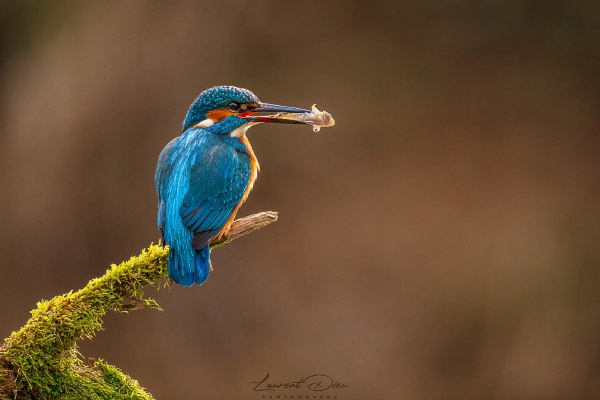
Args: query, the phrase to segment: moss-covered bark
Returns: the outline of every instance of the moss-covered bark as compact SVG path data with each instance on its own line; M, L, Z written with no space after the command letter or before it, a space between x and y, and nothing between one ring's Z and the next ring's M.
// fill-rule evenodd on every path
M144 297L143 287L149 284L160 284L161 278L167 275L168 248L152 245L139 255L119 265L114 265L101 277L90 281L83 289L56 297L48 301L41 301L24 327L11 335L0 349L0 398L33 399L149 399L153 398L138 383L114 367L102 361L84 363L77 352L77 341L85 337L92 338L102 325L102 318L108 310L123 312L142 307L160 309L154 300Z
M154 300L144 296L143 289L146 285L160 285L168 273L167 269L168 249L157 245L152 245L140 254L118 265L113 265L102 277L91 280L83 289L55 297L48 301L40 301L26 325L6 339L0 350L0 400L15 399L153 399L139 384L117 368L107 364L102 360L84 362L77 350L77 341L83 338L92 338L102 326L102 317L110 310L126 312L139 308L161 309ZM277 212L263 212L235 221L227 235L217 239L210 245L214 248L277 221Z

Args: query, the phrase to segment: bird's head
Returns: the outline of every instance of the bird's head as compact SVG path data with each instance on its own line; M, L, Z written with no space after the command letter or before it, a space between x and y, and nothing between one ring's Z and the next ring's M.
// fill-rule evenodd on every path
M264 103L260 102L254 94L248 90L232 86L217 86L206 90L197 97L188 110L183 125L184 132L191 128L210 128L210 132L221 134L231 134L235 136L242 136L250 126L260 123L302 123L302 122L279 118L275 115L259 116L253 115L258 112L277 113L289 112L294 113L310 113L310 110Z

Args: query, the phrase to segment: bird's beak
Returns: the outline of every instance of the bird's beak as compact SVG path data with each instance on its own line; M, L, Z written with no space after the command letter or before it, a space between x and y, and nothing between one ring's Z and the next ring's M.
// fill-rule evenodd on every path
M304 109L279 105L264 103L260 102L258 106L247 112L241 117L250 122L280 123L295 124L303 124L304 122L282 118L278 118L279 113L311 113L311 111ZM278 113L274 115L260 116L251 115L258 112L263 112Z

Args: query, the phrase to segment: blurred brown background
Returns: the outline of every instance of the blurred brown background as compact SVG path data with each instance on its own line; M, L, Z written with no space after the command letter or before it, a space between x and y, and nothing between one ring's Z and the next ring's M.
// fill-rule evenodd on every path
M178 133L188 106L201 90L221 83L250 88L263 101L307 108L314 103L335 115L337 126L315 133L303 126L259 126L248 133L263 170L241 216L268 209L281 212L278 223L212 252L215 270L202 288L150 291L165 312L142 310L127 315L109 314L98 337L80 345L84 357L101 357L125 370L159 399L261 399L250 383L270 373L273 381L288 381L321 372L351 386L331 394L343 399L545 399L600 398L600 157L600 7L598 2L454 1L431 0L420 2L283 2L279 1L169 2L58 2L4 1L0 6L0 188L0 338L23 325L36 302L78 288L113 264L134 255L158 237L153 176L159 150ZM306 391L281 391L281 395L313 394Z

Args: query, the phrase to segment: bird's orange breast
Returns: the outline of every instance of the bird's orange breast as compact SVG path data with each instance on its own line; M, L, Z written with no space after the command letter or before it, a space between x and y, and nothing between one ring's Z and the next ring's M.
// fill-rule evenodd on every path
M248 184L244 193L240 201L235 208L232 213L230 217L217 236L219 238L227 234L233 222L238 211L241 206L246 200L249 194L252 189L254 184L257 177L258 172L260 168L258 161L254 153L250 143L248 139L244 134L238 138L242 144L244 144L247 149L247 153L251 160L251 172Z

